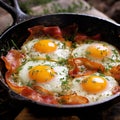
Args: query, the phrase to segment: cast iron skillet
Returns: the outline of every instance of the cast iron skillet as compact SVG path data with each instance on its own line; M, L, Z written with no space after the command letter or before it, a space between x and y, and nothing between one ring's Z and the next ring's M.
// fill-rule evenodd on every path
M10 12L13 17L14 21L13 26L6 30L0 37L0 55L6 55L7 53L13 45L10 40L14 40L15 43L19 48L29 35L28 28L36 25L53 26L60 26L61 28L70 25L74 23L78 24L79 28L79 30L87 35L94 35L98 33L100 33L105 41L115 46L119 49L120 49L120 25L116 23L96 17L88 15L82 14L63 13L59 14L54 14L36 17L31 18L31 17L23 13L20 9L18 5L17 0L11 0L13 4L13 7L12 7L5 3L1 1L0 2L0 6L4 8L9 12ZM4 88L6 88L12 98L23 102L28 104L33 107L37 107L36 111L37 110L44 110L51 114L55 112L58 114L65 114L63 115L72 114L81 114L84 112L97 111L102 110L111 106L119 102L120 100L120 95L118 94L113 96L108 99L104 100L105 101L90 104L80 105L61 105L61 106L42 103L37 103L24 97L17 94L9 88L5 82L4 76L6 71L4 64L2 60L0 60L0 82ZM43 111L42 114L44 113Z

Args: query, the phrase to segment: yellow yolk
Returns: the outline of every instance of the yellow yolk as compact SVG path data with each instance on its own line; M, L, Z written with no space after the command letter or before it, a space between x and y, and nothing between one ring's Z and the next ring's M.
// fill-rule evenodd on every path
M94 44L90 46L89 46L86 51L87 55L90 57L97 59L102 59L110 54L110 51L108 47L102 44Z
M42 39L44 40L41 40L35 44L34 45L34 49L39 52L46 53L52 52L56 50L57 49L57 45L51 40L47 39Z
M39 83L46 82L47 82L53 79L55 74L55 71L49 66L34 66L36 67L32 67L29 71L29 76L31 79L36 81L37 82L41 82Z
M83 89L89 93L95 94L100 92L104 90L107 86L107 80L105 78L97 76L91 76L89 77L82 82L82 85Z

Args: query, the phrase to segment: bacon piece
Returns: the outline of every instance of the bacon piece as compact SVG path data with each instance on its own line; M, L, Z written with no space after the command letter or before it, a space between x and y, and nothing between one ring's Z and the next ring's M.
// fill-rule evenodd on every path
M42 95L34 90L30 88L26 88L22 90L24 91L21 92L21 96L22 95L28 98L37 102L43 103L54 104L58 104L58 103L54 97L50 95Z
M71 25L70 25L62 29L63 36L68 40L72 40L71 39L73 40L76 33L77 33L78 29L78 25L77 24L73 24Z
M41 87L36 85L37 86L33 86L33 90L34 89L40 93L40 94L45 95L53 95L53 93Z
M113 94L115 94L119 92L120 94L120 86L118 86L114 87L114 89L112 91Z
M119 65L112 67L112 69L110 71L111 75L118 81L120 82L120 65Z
M17 67L21 65L21 59L25 56L22 54L17 50L11 49L6 56L3 56L1 57L3 61L4 61L7 69L11 71L14 71Z
M55 38L60 40L64 40L63 36L62 38L62 33L59 27L57 26L53 26L55 27L44 27L44 29L43 29L45 33L46 34L51 36Z
M94 73L98 71L104 72L105 69L103 65L98 63L94 62L91 61L86 58L74 58L68 61L71 66L73 66L73 69L69 70L69 72L70 76L74 77L78 77L88 75ZM84 71L79 68L81 66L84 65L86 69Z
M8 70L10 71L7 71L5 75L5 79L7 84L11 89L17 93L22 93L20 92L28 86L19 86L16 84L15 83L12 79L11 81L11 77L12 71Z
M92 39L97 40L101 40L101 34L99 33L97 34L89 37Z
M80 43L81 43L88 39L97 40L97 41L101 40L101 34L97 34L92 36L88 36L84 34L80 33L77 33L74 39L75 42Z
M57 26L47 27L41 26L43 25L39 25L37 26L33 26L35 27L28 28L28 30L30 33L29 37L27 38L26 42L34 38L38 38L44 36L49 36L57 39L63 41L61 40L65 40L64 39L62 35L61 29Z
M3 56L1 57L2 59L5 63L5 65L8 71L6 72L5 77L6 82L11 89L17 93L19 93L27 86L19 86L15 84L13 80L11 80L12 73L14 73L17 68L21 65L21 59L24 58L24 55L22 54L17 50L11 49L6 56Z
M30 33L29 37L27 38L26 42L34 38L36 38L40 37L43 33L44 26L40 25L39 26L35 26L30 28L28 28L28 30Z
M72 105L79 104L85 104L89 102L89 100L87 98L82 96L78 96L77 94L72 94L70 95L66 95L62 96L59 98L59 102L62 104L68 104Z
M80 43L87 39L89 37L83 34L77 33L74 39L75 42Z
M103 65L99 63L95 62L93 62L89 60L86 58L77 58L76 60L80 59L87 68L90 69L98 71L104 72L105 69Z

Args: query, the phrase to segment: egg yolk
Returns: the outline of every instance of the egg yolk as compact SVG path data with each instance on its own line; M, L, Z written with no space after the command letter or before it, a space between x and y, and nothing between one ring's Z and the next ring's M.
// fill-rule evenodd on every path
M87 49L86 51L87 55L87 56L97 59L102 59L110 54L110 51L108 47L102 44L92 44L94 45L90 45Z
M97 76L91 76L89 77L82 82L82 85L83 89L89 93L95 94L100 92L104 90L107 86L107 80L105 78Z
M52 52L56 50L57 49L57 45L51 40L47 39L42 39L44 40L41 40L38 42L34 44L34 49L39 52L46 53Z
M39 83L46 82L47 82L53 79L55 75L55 71L49 66L34 66L36 67L32 67L29 71L29 76L31 79L36 81L37 82L41 82Z

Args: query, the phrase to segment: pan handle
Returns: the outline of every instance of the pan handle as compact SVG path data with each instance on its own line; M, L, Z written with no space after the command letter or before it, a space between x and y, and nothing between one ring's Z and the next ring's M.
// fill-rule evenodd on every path
M24 13L20 8L19 3L18 5L18 0L10 0L12 4L12 6L9 5L1 0L0 1L0 6L7 11L12 15L13 19L14 20L13 25L16 24L17 24L23 21L31 18L33 16L30 16Z

